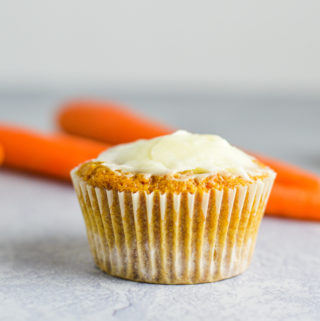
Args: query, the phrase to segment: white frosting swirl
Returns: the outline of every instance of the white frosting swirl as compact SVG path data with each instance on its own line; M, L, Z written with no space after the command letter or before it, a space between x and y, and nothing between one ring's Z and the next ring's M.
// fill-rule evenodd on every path
M197 173L209 173L207 174L221 173L248 178L248 174L253 173L257 173L261 167L255 162L253 158L230 144L221 137L214 135L193 134L183 130L179 130L172 134L148 140L139 140L131 143L118 145L107 150L98 156L97 161L101 161L106 166L114 170L119 169L126 172L135 173L140 173L160 175L186 171L187 170L193 170Z

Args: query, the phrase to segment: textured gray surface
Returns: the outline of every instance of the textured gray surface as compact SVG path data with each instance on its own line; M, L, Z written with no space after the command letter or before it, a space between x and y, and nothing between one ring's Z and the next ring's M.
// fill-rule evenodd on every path
M320 320L320 224L272 218L263 219L252 264L247 272L235 278L211 284L176 286L142 284L113 278L99 271L94 265L89 252L80 210L70 185L37 177L0 170L0 320L187 320ZM237 101L212 98L197 102L196 98L186 100L181 98L141 99L127 97L123 98L142 111L169 121L175 126L203 132L216 132L226 137L234 143L253 150L262 151L279 156L320 172L319 130L318 121L320 117L319 103L315 101L300 101L290 105L288 101L242 100ZM6 97L0 99L0 121L9 120L27 124L44 129L51 128L50 119L59 97Z

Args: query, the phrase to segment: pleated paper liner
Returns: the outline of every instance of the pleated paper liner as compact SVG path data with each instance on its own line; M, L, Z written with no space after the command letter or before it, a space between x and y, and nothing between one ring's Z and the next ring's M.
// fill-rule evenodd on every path
M86 226L89 243L95 262L99 268L111 275L131 280L154 283L173 284L187 284L211 282L231 277L243 272L248 266L252 256L259 227L272 186L274 179L273 173L267 178L253 182L247 186L239 186L233 189L213 190L207 193L198 192L194 194L183 192L179 194L154 192L149 194L145 192L119 192L90 186L73 171L71 176L80 203Z

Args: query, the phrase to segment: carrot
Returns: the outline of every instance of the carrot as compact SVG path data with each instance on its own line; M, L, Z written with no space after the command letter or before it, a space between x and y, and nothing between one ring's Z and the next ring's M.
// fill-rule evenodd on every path
M68 133L95 139L113 144L124 143L143 138L151 138L172 132L172 130L159 123L157 123L134 113L115 103L110 102L86 101L72 101L64 105L58 117L58 122L61 128Z
M3 148L0 144L0 165L2 164L4 157L4 153Z
M70 170L79 164L89 159L95 158L103 150L107 149L108 145L99 143L85 139L80 138L67 135L51 135L25 129L0 124L0 143L3 147L5 154L4 165L8 167L47 175L66 180L70 180Z
M300 187L284 185L278 183L274 185L267 206L266 210L266 214L270 215L294 218L298 219L319 220L320 222L320 189L304 189Z
M303 188L316 189L320 187L320 178L316 175L291 164L272 158L256 154L250 153L251 155L255 157L263 163L267 165L273 169L277 172L277 177L276 182L283 184L299 186Z

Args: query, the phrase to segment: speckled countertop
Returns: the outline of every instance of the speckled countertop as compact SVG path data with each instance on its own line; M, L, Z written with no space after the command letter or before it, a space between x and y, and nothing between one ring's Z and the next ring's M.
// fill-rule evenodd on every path
M179 286L154 285L131 282L111 277L98 270L94 265L90 255L80 210L73 190L70 185L33 176L19 174L5 170L0 170L0 320L18 321L23 320L134 320L316 320L320 320L320 224L265 217L262 223L253 260L249 270L240 276L227 280L211 284ZM225 122L223 126L213 119L217 111L205 107L201 112L212 116L212 123L205 121L201 127L197 118L193 123L191 108L187 109L184 118L180 118L179 107L171 109L167 100L162 106L161 117L170 119L172 124L192 130L217 132L237 144L247 142L249 148L259 150L258 138L264 142L266 152L288 159L294 157L295 162L316 171L320 171L320 152L317 144L320 136L320 131L316 117L320 117L319 109L311 104L304 114L305 120L301 127L293 127L299 123L299 108L284 106L282 110L265 108L258 111L252 107L243 107L242 118L235 114L234 123L239 122L240 135ZM55 102L52 98L32 101L8 99L0 99L0 120L6 119L46 128L51 109L42 110L40 105L54 106ZM264 129L253 139L251 131L257 132L261 125L272 125L273 130L271 136L272 146ZM226 119L233 107L225 103L225 108L219 110L220 120ZM251 120L259 120L259 127L248 128L242 124L248 120L248 114ZM277 117L286 116L287 130L282 133L281 120L277 121ZM156 105L153 110L147 110L148 114L161 115ZM279 140L274 140L275 134L281 135ZM135 104L143 107L143 101ZM178 105L179 101L175 100L171 103ZM216 127L215 131L211 130L211 126ZM258 118L267 112L266 116Z

